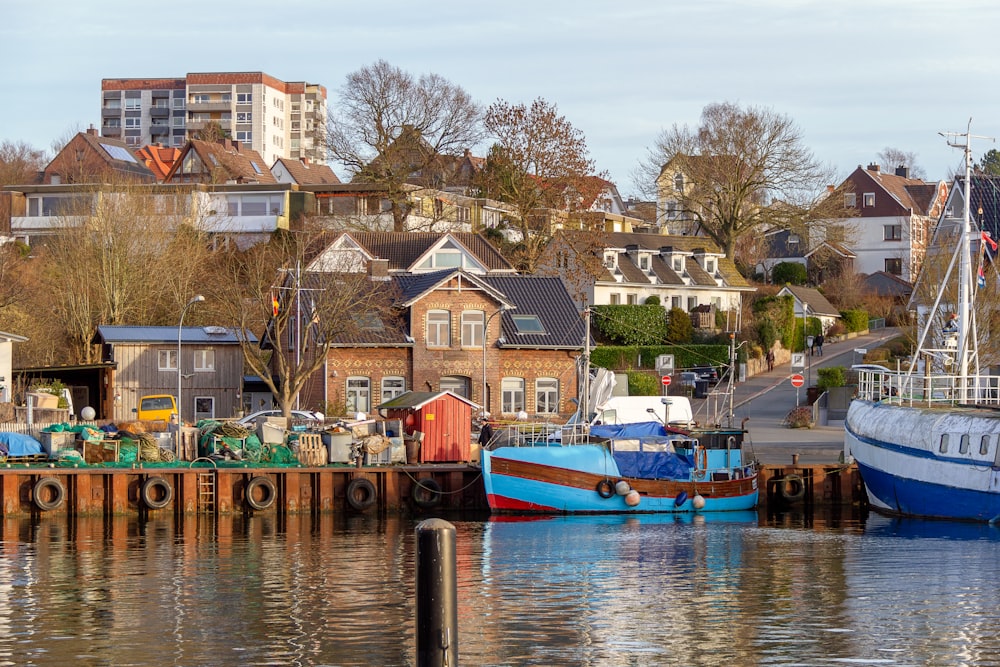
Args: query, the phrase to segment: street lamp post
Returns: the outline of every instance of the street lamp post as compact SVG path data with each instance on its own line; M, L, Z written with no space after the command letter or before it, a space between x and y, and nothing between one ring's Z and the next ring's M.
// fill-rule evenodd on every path
M177 434L176 446L178 459L181 457L182 443L182 408L183 404L182 399L182 371L181 356L182 326L184 317L188 308L197 303L205 301L205 296L198 294L191 298L183 308L179 319L177 341Z
M513 310L515 306L502 305L499 309L490 315L486 320L484 325L482 347L482 391L483 413L489 412L489 407L487 399L487 349L488 327L493 318L502 313L508 310Z

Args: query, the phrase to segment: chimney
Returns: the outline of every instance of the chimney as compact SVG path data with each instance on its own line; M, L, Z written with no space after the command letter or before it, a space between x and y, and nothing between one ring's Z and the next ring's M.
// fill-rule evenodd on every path
M303 156L299 159L303 165L307 167L309 166L309 159L307 156Z
M93 124L92 123L88 129L87 127L86 133L91 136L98 136L98 132L96 128L95 128Z
M899 165L895 170L895 175L898 176L909 179L910 177L910 169L904 165Z
M879 165L874 163L870 163L867 168L868 171L878 172L880 171L880 167Z
M368 267L368 274L371 281L386 281L390 280L388 272L388 259L375 258L370 261Z

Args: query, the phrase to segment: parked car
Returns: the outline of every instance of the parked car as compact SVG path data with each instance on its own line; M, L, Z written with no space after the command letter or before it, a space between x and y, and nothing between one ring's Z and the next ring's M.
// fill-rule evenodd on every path
M262 417L281 417L283 412L279 409L270 409L255 412L238 419L235 423L246 426L252 426L256 424L258 419ZM297 410L292 409L290 414L293 421L300 420L306 421L323 422L325 418L323 414L317 411Z
M676 383L678 389L682 389L688 387L693 390L699 377L697 373L689 371L685 371L677 374Z
M706 366L702 367L696 367L689 370L697 375L698 379L707 380L713 385L719 382L719 374L717 368L710 366Z

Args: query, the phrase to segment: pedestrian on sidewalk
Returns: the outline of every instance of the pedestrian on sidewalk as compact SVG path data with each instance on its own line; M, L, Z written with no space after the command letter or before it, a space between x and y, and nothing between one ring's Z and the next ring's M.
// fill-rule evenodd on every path
M818 356L823 356L822 348L824 343L824 337L822 333L821 333L815 338L814 343Z
M773 350L770 348L766 354L766 359L768 371L773 371L774 367L775 357Z

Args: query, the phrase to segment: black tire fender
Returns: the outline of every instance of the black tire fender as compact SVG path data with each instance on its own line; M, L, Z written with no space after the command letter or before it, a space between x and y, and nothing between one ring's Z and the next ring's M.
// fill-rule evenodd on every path
M274 504L277 494L277 490L274 483L270 478L262 476L258 476L250 479L246 484L244 492L244 498L246 503L251 509L258 510L265 510L269 508ZM260 499L255 496L258 490L262 490L262 495Z
M599 481L596 486L597 493L604 499L608 499L615 495L615 487L610 479L605 478Z
M52 477L40 477L33 486L32 498L35 505L42 511L49 511L57 509L63 504L66 494L65 488L59 479ZM50 500L46 500L45 495L51 491L52 496Z
M424 508L430 508L435 507L440 504L442 497L441 486L432 478L428 477L417 480L411 494L413 502L419 507Z
M355 511L365 511L375 504L377 500L377 492L375 486L370 480L363 478L354 478L348 485L345 493L347 502Z
M805 485L803 479L798 475L790 474L784 476L779 482L779 487L782 497L789 502L796 502L805 497Z
M158 476L154 476L146 479L143 483L140 490L140 496L144 505L150 509L161 509L170 504L173 499L174 491L169 481L162 477Z

